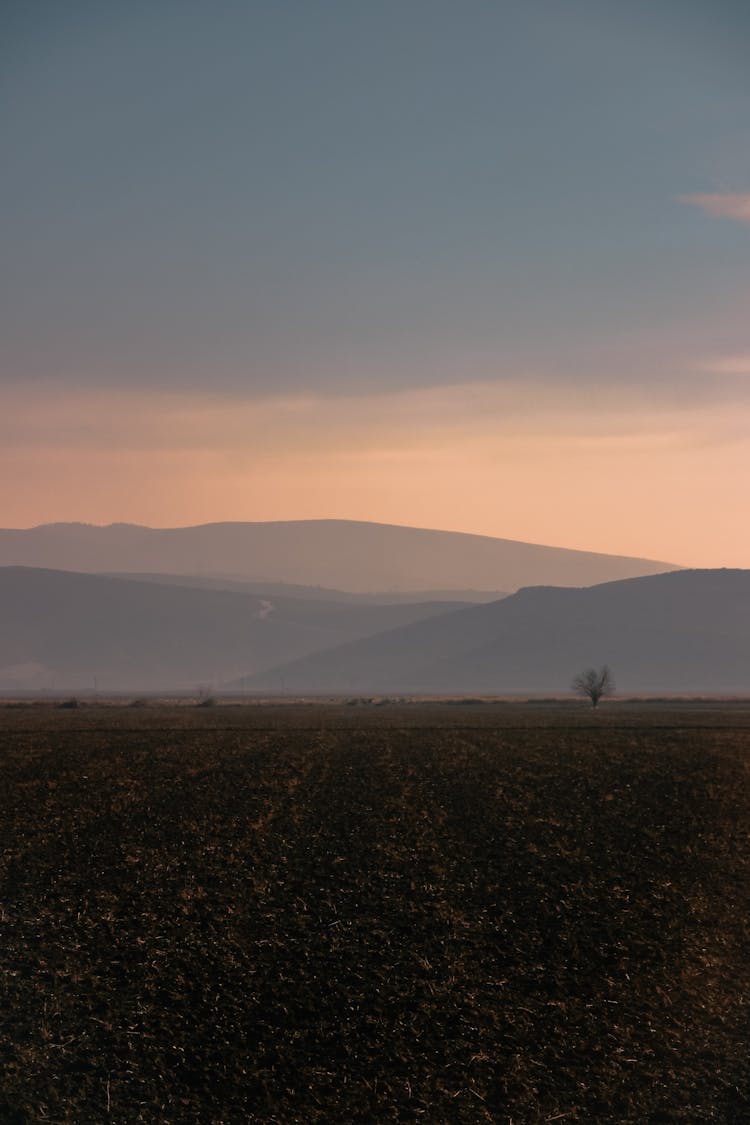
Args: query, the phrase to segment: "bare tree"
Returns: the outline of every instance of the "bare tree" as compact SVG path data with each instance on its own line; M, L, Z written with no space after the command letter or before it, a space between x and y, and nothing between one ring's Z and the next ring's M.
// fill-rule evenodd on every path
M594 668L588 668L574 677L571 686L574 691L581 696L589 698L593 708L596 708L601 698L612 693L615 689L614 679L609 668L605 663L598 671Z

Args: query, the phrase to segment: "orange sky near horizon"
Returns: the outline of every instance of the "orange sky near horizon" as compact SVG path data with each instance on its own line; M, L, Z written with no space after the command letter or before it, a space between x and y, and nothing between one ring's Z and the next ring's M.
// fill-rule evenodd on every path
M31 394L19 387L9 394L0 427L0 507L3 526L26 527L53 521L122 522L175 526L225 520L349 518L470 532L565 547L654 558L689 566L750 566L750 528L746 516L750 461L750 434L734 401L676 409L673 403L642 405L621 390L603 389L583 401L527 378L515 383L479 383L357 396L282 396L254 399L207 393L129 392L118 390Z

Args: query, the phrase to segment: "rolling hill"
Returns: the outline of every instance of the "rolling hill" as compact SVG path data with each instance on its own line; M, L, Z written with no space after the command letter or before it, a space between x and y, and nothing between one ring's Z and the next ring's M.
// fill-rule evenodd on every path
M81 524L50 524L24 530L0 529L0 566L26 566L94 573L137 572L199 575L233 579L330 587L357 592L426 592L441 590L511 591L530 584L583 585L675 569L668 563L550 547L476 535L345 520L312 520L262 523L214 523L194 527L157 529L121 523L103 527Z
M324 603L324 608L329 608L334 603L365 606L390 605L424 600L424 592L417 591L357 592L339 590L321 586L309 586L283 582L257 581L198 575L176 575L165 573L131 572L110 572L109 577L132 579L166 585L186 586L204 589L224 590L251 595L281 598L309 603ZM484 603L508 596L504 591L480 591L473 589L453 589L449 590L429 590L430 601ZM314 613L314 608L311 604L307 607Z
M750 570L683 570L670 573L606 583L587 588L526 587L503 601L461 609L300 660L248 681L252 689L269 689L282 675L289 690L326 693L565 693L573 675L586 665L610 664L619 689L626 693L750 693Z
M0 567L0 690L92 690L95 684L99 691L195 690L198 685L211 685L359 637L456 608L463 603L363 604L243 593L34 568Z

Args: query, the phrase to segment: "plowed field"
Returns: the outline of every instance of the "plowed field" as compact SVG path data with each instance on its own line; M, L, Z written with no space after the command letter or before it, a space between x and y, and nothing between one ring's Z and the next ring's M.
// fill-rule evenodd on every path
M0 1123L87 1125L170 1122L203 1125L225 1123L548 1122L749 1122L750 1118L750 714L746 711L614 710L413 706L408 707L82 708L0 708L0 958Z

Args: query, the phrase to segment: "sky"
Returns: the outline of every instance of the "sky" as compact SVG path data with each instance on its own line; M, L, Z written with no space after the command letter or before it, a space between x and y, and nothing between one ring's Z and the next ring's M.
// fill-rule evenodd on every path
M0 287L0 526L24 527L60 520L174 526L220 520L351 518L441 528L704 566L750 566L750 73L750 4L724 0L285 0L5 0L0 18L0 212L3 228Z

